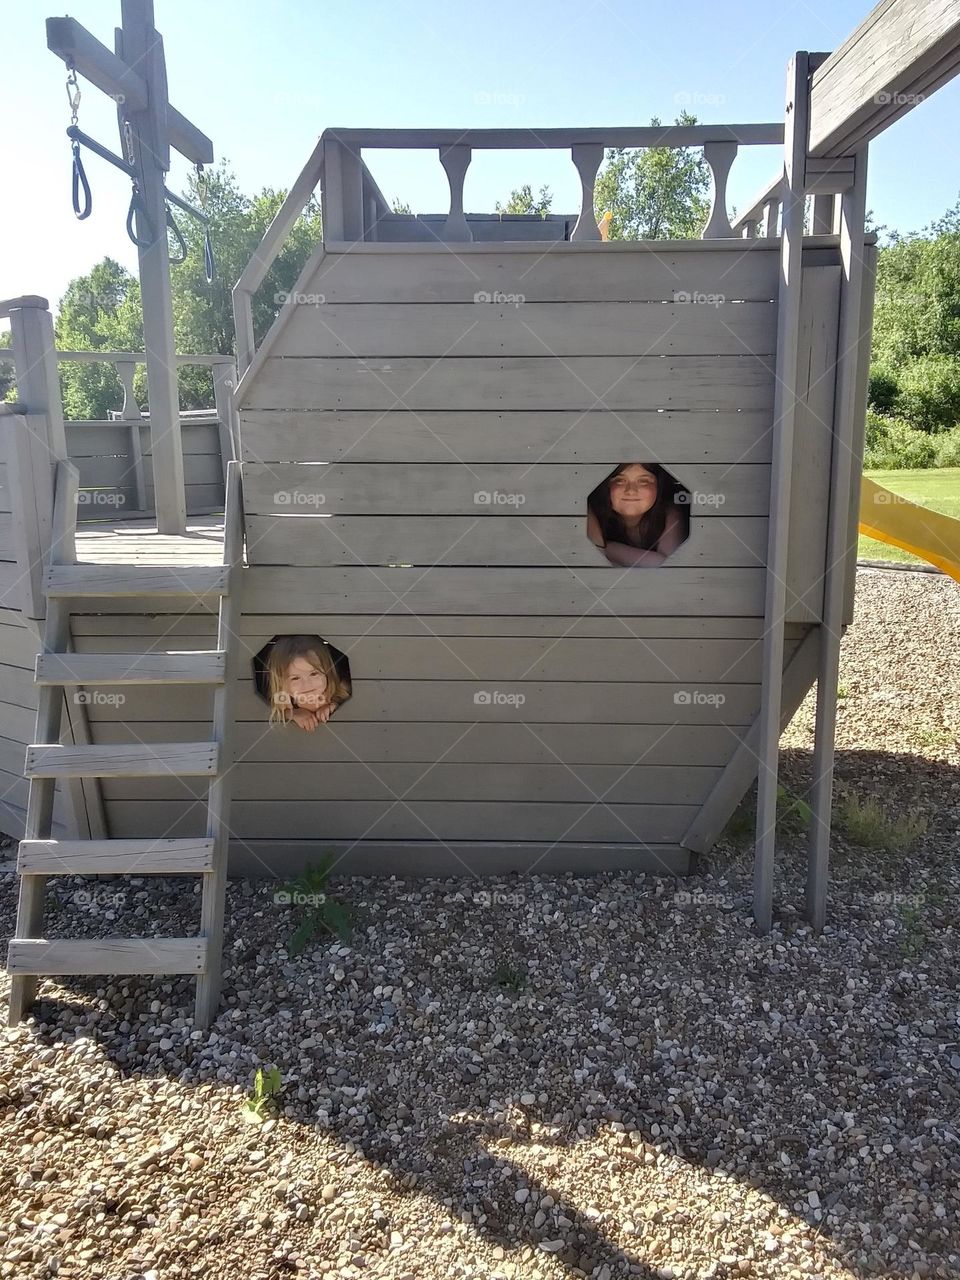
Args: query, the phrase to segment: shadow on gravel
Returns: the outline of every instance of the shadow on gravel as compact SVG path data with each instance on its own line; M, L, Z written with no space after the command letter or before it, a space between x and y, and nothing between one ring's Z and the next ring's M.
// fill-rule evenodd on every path
M296 910L273 903L274 883L232 881L229 887L223 1004L214 1032L191 1040L192 982L65 980L74 1000L41 999L35 1007L38 1047L70 1041L81 1022L121 1074L250 1087L256 1065L276 1065L282 1073L281 1115L305 1133L321 1132L386 1173L392 1196L433 1196L444 1211L515 1258L524 1244L587 1276L606 1263L614 1274L662 1275L645 1244L674 1234L713 1258L712 1278L792 1273L798 1251L778 1270L784 1230L811 1241L802 1267L816 1275L826 1255L859 1276L947 1275L956 1250L960 1093L955 886L936 885L950 869L941 850L956 839L960 778L957 769L919 757L840 752L836 769L839 788L928 815L928 835L897 862L845 844L823 935L814 935L801 917L804 863L787 840L778 868L776 920L769 935L758 934L749 913L749 860L714 850L712 874L681 883L632 873L449 881L345 880L335 889L356 915L352 945L320 942L292 961L283 947L297 923ZM148 933L158 887L166 893L165 933L196 917L196 897L173 879L128 887L110 922L72 904L77 881L50 883L49 936ZM245 1192L242 1175L213 1165L202 1172L222 1204ZM750 1187L756 1264L746 1261L732 1197L746 1207ZM788 792L803 791L810 755L789 751L782 766ZM369 1254L388 1246L373 1220L354 1231ZM5 881L3 919L10 929L14 885ZM98 891L118 890L114 879L97 881ZM905 913L900 898L920 895ZM690 1269L677 1254L676 1276Z

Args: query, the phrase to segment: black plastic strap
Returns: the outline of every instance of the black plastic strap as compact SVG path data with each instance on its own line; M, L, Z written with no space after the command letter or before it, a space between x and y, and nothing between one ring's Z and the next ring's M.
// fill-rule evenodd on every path
M181 231L168 205L166 208L166 226L173 231L179 247L179 252L178 256L170 255L169 260L172 265L177 265L183 263L186 259L188 252L188 248Z
M129 238L139 248L147 248L154 243L154 238L140 193L138 185L133 182L131 198L126 221L126 227ZM134 221L134 214L138 214L138 220L147 230L147 239L138 239Z
M90 186L86 176L81 156L79 145L75 140L72 145L73 158L72 167L72 196L73 210L78 220L83 220L90 216L92 209L92 195ZM80 205L80 194L82 188L84 203Z

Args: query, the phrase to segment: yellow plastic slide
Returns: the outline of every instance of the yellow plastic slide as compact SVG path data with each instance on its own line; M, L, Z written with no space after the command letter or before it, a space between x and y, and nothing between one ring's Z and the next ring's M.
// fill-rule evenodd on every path
M860 533L898 547L934 565L960 582L960 520L916 504L890 491L863 475L861 482Z

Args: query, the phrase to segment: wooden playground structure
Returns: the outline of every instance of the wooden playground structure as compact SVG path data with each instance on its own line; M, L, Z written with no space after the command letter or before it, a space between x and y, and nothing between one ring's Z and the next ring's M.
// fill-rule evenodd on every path
M226 873L287 875L328 851L344 873L475 875L633 868L682 877L714 843L754 779L759 780L753 915L762 930L772 926L779 733L817 682L807 913L817 929L825 922L839 646L852 615L876 247L864 230L868 141L955 73L960 51L957 2L882 4L834 54L797 52L789 62L782 123L531 130L326 129L234 290L238 358L171 355L150 385L150 422L129 398L116 423L63 423L57 361L88 357L116 363L129 392L137 353L57 353L46 301L30 296L0 304L12 327L18 403L0 407L0 632L3 638L0 703L1 828L21 837L19 922L8 952L12 1023L24 1016L43 974L196 973L198 1024L217 1013ZM700 240L603 242L594 213L594 181L607 146L702 147L714 179L713 207ZM182 938L50 939L43 935L43 889L49 875L197 874L204 885L198 934ZM657 461L689 496L689 536L656 571L614 568L585 536L586 496L622 462ZM252 659L275 635L318 633L349 656L354 695L318 733L270 728L254 687ZM473 150L534 147L568 150L583 188L579 215L544 219L464 214L462 188ZM450 210L426 217L392 214L363 159L365 149L434 148L450 182ZM255 346L250 303L311 193L320 186L324 234L261 345ZM149 49L142 123L211 158L169 103L150 3L124 0L124 17ZM734 223L726 213L726 180L740 146L783 145L778 174ZM74 23L50 45L102 89L129 82L129 69ZM176 359L214 366L217 413L169 424ZM146 248L163 326L166 237ZM146 176L161 225L163 173ZM805 199L813 194L813 234L804 235Z

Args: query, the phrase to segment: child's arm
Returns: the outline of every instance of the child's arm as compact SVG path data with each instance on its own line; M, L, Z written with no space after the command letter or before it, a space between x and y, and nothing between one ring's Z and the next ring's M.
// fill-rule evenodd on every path
M682 528L679 516L672 510L667 517L664 531L657 543L657 550L644 550L618 542L608 542L604 550L611 563L626 566L654 566L661 565L673 551L683 543Z

